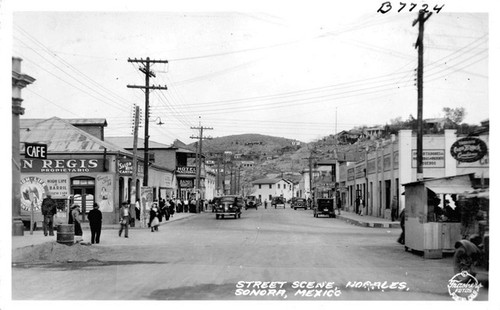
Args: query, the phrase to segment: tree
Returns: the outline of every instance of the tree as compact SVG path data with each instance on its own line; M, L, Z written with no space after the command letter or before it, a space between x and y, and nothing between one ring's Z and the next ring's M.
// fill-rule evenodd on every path
M463 107L455 108L444 107L442 112L446 113L444 117L455 124L460 124L463 120L466 114L465 110Z

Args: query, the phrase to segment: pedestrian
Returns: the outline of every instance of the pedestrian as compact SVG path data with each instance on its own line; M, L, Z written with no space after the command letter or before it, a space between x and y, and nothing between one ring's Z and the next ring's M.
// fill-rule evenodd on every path
M403 209L400 215L400 227L401 225L402 232L400 236L397 241L398 242L403 245L405 244L405 209Z
M168 201L167 199L168 207L168 211L171 217L173 217L175 212L175 206L174 201L173 199L169 199Z
M159 221L157 216L158 212L158 209L156 203L154 203L150 211L150 220L149 225L151 229L151 232L158 231Z
M265 209L267 209L268 202L266 198L264 202Z
M162 213L165 217L165 220L168 221L170 217L169 207L169 203L168 200L163 199L162 201L163 201ZM168 196L167 197L168 199Z
M123 202L120 209L119 214L120 218L120 222L119 237L121 237L122 232L125 231L124 236L126 238L128 238L128 228L130 217L130 212L128 204L125 202Z
M391 202L391 207L390 205L391 211L391 221L393 221L393 222L397 220L398 212L398 200L395 194Z
M361 198L359 198L359 215L362 216L364 215L364 208L365 208L363 199Z
M51 194L52 193L48 192L45 199L43 199L41 207L43 216L43 225L44 235L47 236L47 235L54 236L53 227L54 220L54 216L57 212L56 204L55 201L51 198Z
M160 198L159 202L158 203L158 210L157 214L159 222L161 223L163 218L164 213L164 208L165 204L163 199Z
M78 242L82 241L83 237L83 233L81 225L80 214L80 206L75 204L71 208L69 215L68 224L73 224L74 226L74 233L75 241Z
M88 218L90 226L91 232L91 242L92 244L96 243L98 244L100 243L100 239L102 224L102 214L97 203L94 203L93 208L88 214L87 218Z
M176 208L177 208L176 212L179 213L183 211L183 209L181 201L177 196L176 203Z
M135 209L136 213L135 211L136 219L138 221L140 221L140 209L141 211L140 204L140 200L138 197L136 200Z

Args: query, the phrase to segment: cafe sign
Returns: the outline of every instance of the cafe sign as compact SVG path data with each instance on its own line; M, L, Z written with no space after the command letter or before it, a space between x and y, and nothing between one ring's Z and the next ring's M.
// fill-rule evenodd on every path
M462 162L474 162L482 159L486 154L488 152L486 143L482 140L478 138L471 137L467 137L458 140L452 145L450 150L451 154L457 161Z
M25 145L25 158L35 158L46 159L47 157L47 144L43 144L31 143L26 142Z

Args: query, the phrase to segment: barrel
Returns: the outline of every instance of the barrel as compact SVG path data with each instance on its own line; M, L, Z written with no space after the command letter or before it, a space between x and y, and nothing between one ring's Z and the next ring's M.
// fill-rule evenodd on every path
M73 244L74 242L74 225L72 224L59 224L57 228L57 241L58 243L67 244Z

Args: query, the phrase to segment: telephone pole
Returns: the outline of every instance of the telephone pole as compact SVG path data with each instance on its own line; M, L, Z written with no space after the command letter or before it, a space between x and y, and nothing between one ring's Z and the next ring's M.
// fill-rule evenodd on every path
M414 47L418 48L418 62L417 77L418 99L417 124L417 181L423 180L423 53L424 45L423 41L424 33L424 24L427 20L432 14L432 12L430 12L426 15L424 10L420 10L419 13L418 18L413 22L412 26L415 26L418 22L419 26L419 33L417 41Z
M137 149L138 131L140 120L140 110L139 106L135 106L134 113L134 118L133 141L133 160L132 165L133 169L132 173L131 196L130 198L131 202L131 214L133 219L136 219L135 209L137 197L137 190L136 185L137 181ZM139 211L144 215L144 209ZM142 228L146 225L141 225ZM144 219L142 223L145 223Z
M213 130L213 128L201 126L201 123L199 127L191 127L191 129L201 130L200 131L200 133L198 137L195 136L191 136L192 139L199 139L196 159L197 157L197 167L196 184L197 200L198 206L198 210L200 210L199 200L201 197L201 183L200 185L201 177L201 170L202 164L201 166L202 156L202 143L203 139L213 139L210 137L203 137L203 132L205 129L208 130Z
M145 93L145 122L144 145L144 175L143 186L148 186L148 177L149 155L149 90L167 90L167 86L161 86L149 85L149 79L152 77L156 77L155 73L150 69L152 63L168 63L168 60L153 60L148 57L144 61L141 57L141 59L128 59L128 62L135 63L140 63L144 66L138 69L145 74L145 86L127 85L128 88L136 88L143 89Z

